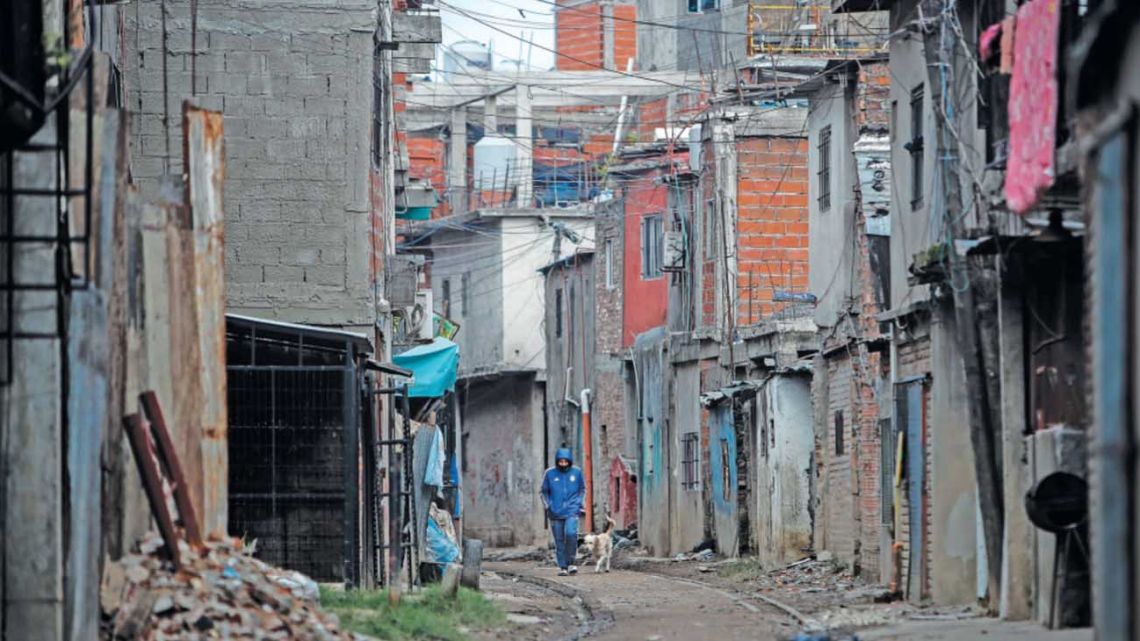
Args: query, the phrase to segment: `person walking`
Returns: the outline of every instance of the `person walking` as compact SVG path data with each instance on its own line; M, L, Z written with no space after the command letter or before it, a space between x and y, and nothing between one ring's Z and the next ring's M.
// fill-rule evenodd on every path
M556 465L545 472L541 489L541 494L554 537L556 561L559 567L559 577L577 573L578 569L574 563L577 553L578 517L584 515L585 485L581 469L573 465L573 457L570 449L563 447L556 451Z

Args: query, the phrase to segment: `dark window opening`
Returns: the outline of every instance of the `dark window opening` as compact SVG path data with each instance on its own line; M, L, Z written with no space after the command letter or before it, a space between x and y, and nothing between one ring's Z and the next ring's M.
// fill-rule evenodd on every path
M555 337L561 337L563 332L562 293L562 289L560 288L555 290L555 308L554 312L555 318Z
M844 418L842 410L834 412L834 423L835 453L838 457L844 455Z
M688 11L691 13L699 13L705 11L716 11L719 7L719 0L688 0Z
M924 115L924 88L921 84L912 90L910 99L911 131L911 139L906 146L911 158L911 205L913 211L922 208L924 199L924 140L923 131Z
M831 158L830 154L831 142L831 126L826 126L819 132L818 151L819 168L817 177L819 190L818 203L821 211L827 211L831 204Z

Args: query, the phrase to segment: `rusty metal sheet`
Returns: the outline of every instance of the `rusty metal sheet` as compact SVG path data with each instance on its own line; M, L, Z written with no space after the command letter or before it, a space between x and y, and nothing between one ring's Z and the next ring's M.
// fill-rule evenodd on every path
M1056 122L1058 114L1058 56L1060 20L1059 0L1032 0L1019 8L1017 15L1013 69L1008 107L1010 128L1008 167L1005 180L1005 194L1009 208L1019 214L1025 214L1034 206L1041 192L1053 184L1055 173Z
M223 189L225 174L222 113L197 108L187 101L183 106L184 148L184 165L187 169L186 201L189 206L196 310L201 405L198 414L202 439L201 448L203 479L202 524L206 536L225 536L227 520L227 492L228 478L225 334L224 225Z

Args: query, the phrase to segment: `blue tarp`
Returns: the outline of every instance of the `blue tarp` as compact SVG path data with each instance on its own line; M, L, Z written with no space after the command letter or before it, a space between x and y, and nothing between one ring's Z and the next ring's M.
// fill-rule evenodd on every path
M416 347L392 358L395 364L410 370L414 373L414 380L409 392L410 397L421 398L441 397L446 393L454 390L459 360L458 346L451 341L437 336L432 343Z

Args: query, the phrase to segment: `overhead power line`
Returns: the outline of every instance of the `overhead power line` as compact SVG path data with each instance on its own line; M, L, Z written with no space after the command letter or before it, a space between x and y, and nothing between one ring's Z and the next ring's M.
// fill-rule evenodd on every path
M618 75L642 80L646 80L688 91L696 91L700 89L666 80L605 67L588 61L524 39L517 35L509 32L448 3L438 0L439 5L462 15L486 27L512 38L531 45L560 57L597 69Z

